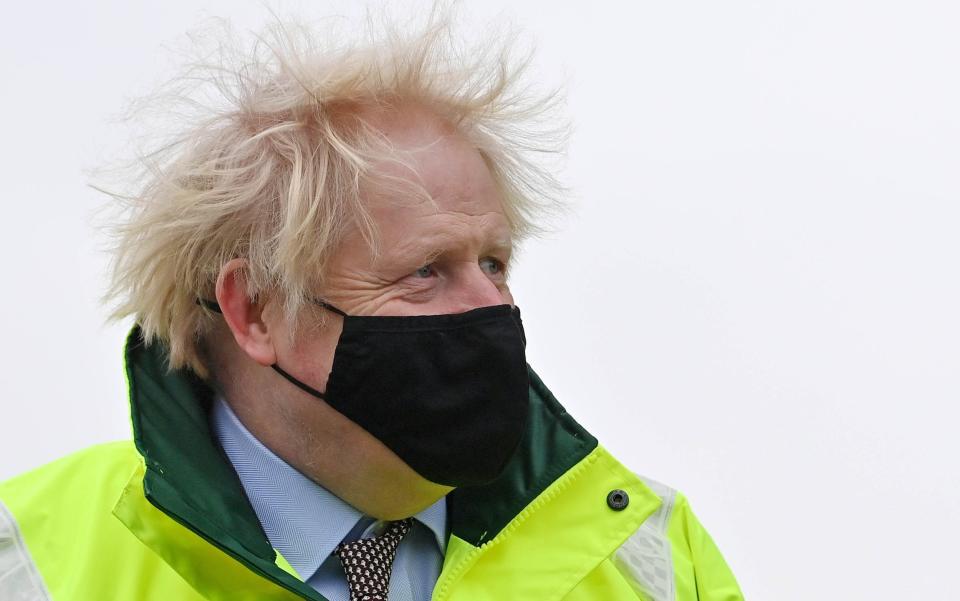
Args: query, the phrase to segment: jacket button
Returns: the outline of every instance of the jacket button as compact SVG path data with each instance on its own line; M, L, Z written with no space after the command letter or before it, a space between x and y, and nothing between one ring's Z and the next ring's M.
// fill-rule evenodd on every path
M629 497L626 491L619 489L611 490L607 497L607 503L610 508L616 511L620 511L627 507L629 503Z

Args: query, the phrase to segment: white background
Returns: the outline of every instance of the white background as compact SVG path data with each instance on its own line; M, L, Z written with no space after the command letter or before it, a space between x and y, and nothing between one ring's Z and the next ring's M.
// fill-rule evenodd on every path
M781 601L819 599L955 599L960 523L959 412L960 390L960 235L960 8L953 2L867 0L608 2L466 2L467 24L503 11L539 43L538 79L567 82L574 133L565 179L577 193L574 211L555 235L528 245L513 278L529 334L529 359L573 414L631 468L684 490L725 553L749 599ZM5 7L0 44L3 293L0 302L4 336L0 348L0 479L97 441L129 436L120 347L128 324L106 326L98 298L105 284L104 238L91 226L104 197L86 187L82 169L99 165L123 145L123 130L109 124L128 98L144 93L167 72L165 49L205 15L230 16L240 28L259 27L268 17L261 4L235 2L102 2L18 3ZM348 3L312 2L308 16L347 11Z

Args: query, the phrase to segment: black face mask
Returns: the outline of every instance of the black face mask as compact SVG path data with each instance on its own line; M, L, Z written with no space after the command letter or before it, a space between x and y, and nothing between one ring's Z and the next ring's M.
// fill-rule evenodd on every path
M432 482L456 487L486 484L499 476L517 448L527 425L529 399L524 334L519 309L510 305L488 306L457 314L413 316L352 316L326 303L317 303L343 317L343 326L324 393L305 384L275 364L271 367L304 391L319 398L376 437L423 477Z

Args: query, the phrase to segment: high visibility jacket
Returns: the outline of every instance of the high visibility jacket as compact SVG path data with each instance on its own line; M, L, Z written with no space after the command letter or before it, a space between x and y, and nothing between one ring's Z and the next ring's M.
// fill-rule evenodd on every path
M302 581L270 544L230 464L210 433L207 416L212 391L200 380L183 371L168 372L162 347L144 344L136 327L127 341L125 352L134 440L92 447L0 484L0 600L124 601L325 599ZM487 486L455 489L448 496L449 539L443 567L432 597L436 601L633 601L733 601L743 599L738 586L714 544L679 492L633 474L615 459L569 415L531 371L529 428L503 476Z

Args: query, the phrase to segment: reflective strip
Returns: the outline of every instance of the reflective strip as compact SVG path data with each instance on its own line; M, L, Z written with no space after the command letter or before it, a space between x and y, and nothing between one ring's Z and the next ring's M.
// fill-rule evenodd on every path
M614 554L613 561L620 571L627 574L649 601L675 601L675 586L671 548L667 531L676 496L676 491L658 482L639 476L643 481L662 501L660 508L643 522L639 528Z
M49 601L50 597L39 573L30 557L15 520L4 505L0 501L0 598L4 601Z

